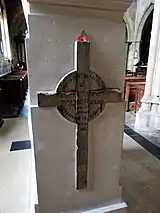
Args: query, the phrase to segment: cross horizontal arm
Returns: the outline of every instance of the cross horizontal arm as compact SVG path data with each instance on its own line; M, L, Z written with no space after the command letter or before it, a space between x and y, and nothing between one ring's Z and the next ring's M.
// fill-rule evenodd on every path
M75 92L61 92L61 94L56 93L52 92L39 92L37 93L38 97L38 106L41 107L56 107L60 105L64 102L68 101L69 102L70 100L74 100L75 98Z
M104 90L94 90L90 91L90 101L95 100L97 101L98 104L98 101L100 101L108 103L121 102L121 91L118 89L108 89Z
M109 103L110 102L114 102L112 103L117 102L121 102L122 100L121 94L122 95L120 90L118 89L107 89L106 93L105 94L105 101Z
M41 107L56 107L58 104L58 98L56 93L50 92L39 92L37 93L38 97L38 106Z

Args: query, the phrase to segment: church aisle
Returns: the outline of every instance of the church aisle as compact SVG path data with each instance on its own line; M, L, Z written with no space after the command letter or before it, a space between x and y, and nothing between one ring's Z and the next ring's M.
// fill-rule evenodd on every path
M131 138L125 134L124 139L122 159L121 182L124 187L123 195L124 199L128 204L128 213L160 213L160 204L159 200L160 184L159 182L160 178L160 161L155 157L147 151Z
M29 146L24 146L25 142L30 143L29 139L28 126L28 119L21 119L6 119L4 125L0 131L0 169L1 167L0 174L0 213L30 213L30 204L31 182L31 174L32 152ZM12 142L18 141L18 146L12 147L20 149L26 148L25 150L11 151L10 150ZM25 141L22 143L19 141Z
M13 141L25 141L29 139L28 126L28 122L26 118L19 118L17 119L7 119L2 129L0 129L0 169L1 167L0 176L0 213L34 213L33 207L36 202L35 191L36 186L35 181L35 174L33 171L34 165L32 160L33 158L33 154L31 149L10 152L11 145ZM160 187L159 181L160 177L160 161L158 160L128 136L124 135L123 155L121 175L121 182L124 187L124 200L127 201L129 206L128 213L152 213L150 212L159 213L160 211L159 195Z

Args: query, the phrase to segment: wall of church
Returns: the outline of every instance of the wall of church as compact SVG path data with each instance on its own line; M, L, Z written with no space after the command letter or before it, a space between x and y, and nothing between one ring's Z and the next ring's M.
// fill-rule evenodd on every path
M8 24L7 16L6 11L6 6L4 0L1 0L0 3L0 25L2 38L3 54L6 58L11 59L10 41L9 39Z
M128 41L126 42L131 42L131 44L129 47L128 55L127 70L135 71L134 70L134 64L135 64L139 61L140 57L140 45L143 28L148 17L154 7L154 0L137 0L136 2L134 1L128 9L124 15L124 19L128 33Z
M148 17L150 13L153 9L153 6L154 0L138 0L137 3L136 17L135 22L135 39L138 41L142 32L145 22ZM139 35L137 34L141 34Z
M24 34L27 27L26 28L26 23L24 14L21 2L21 0L15 0L13 1L5 0L6 2L6 7L8 23L9 31L10 41L12 56L12 58L14 65L17 64L18 60L19 62L20 60L17 54L17 46L19 46L15 43L19 43L17 41L17 36L20 36Z
M154 0L137 0L137 1L132 3L126 12L124 16L125 16L124 21L128 24L129 24L132 31L132 38L134 38L136 36L138 29L142 23L142 22L146 20L150 12L153 8L153 6L150 6L154 4ZM149 8L151 7L152 9Z
M133 29L135 24L136 13L137 5L135 1L130 5L130 6L126 12L127 14L127 19L130 19L131 22L129 23L132 24Z

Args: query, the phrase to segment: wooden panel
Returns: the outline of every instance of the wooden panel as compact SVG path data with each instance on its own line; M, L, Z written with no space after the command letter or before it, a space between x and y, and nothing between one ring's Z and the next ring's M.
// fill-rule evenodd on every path
M139 104L138 103L137 101L136 103L136 99L138 98L138 95L136 95L137 93L137 88L144 87L145 87L145 82L128 82L126 83L125 94L126 109L127 112L129 109L129 101L131 92L135 90L135 96L133 99L134 99L135 103ZM133 92L132 94L134 94Z
M28 88L28 84L27 73L15 73L4 77L0 78L0 82L2 89L2 102L4 102L10 105L21 105L23 102L26 92Z
M141 99L143 98L145 87L145 85L141 86L138 86L136 90L135 106L135 112L137 112L141 106Z

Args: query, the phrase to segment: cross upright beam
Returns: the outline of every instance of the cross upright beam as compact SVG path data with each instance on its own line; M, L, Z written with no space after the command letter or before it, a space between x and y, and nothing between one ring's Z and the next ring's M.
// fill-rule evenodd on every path
M79 75L77 75L76 82L77 103L76 108L76 123L78 124L77 129L77 189L82 189L87 188L87 184L88 180L87 181L88 173L88 133L89 111L89 91L90 87L89 70L90 48L90 43L88 42L77 42L77 71Z
M84 73L85 72L89 72L90 60L90 42L88 41L85 42L77 41L77 55L76 53L77 61L77 71L80 72Z

